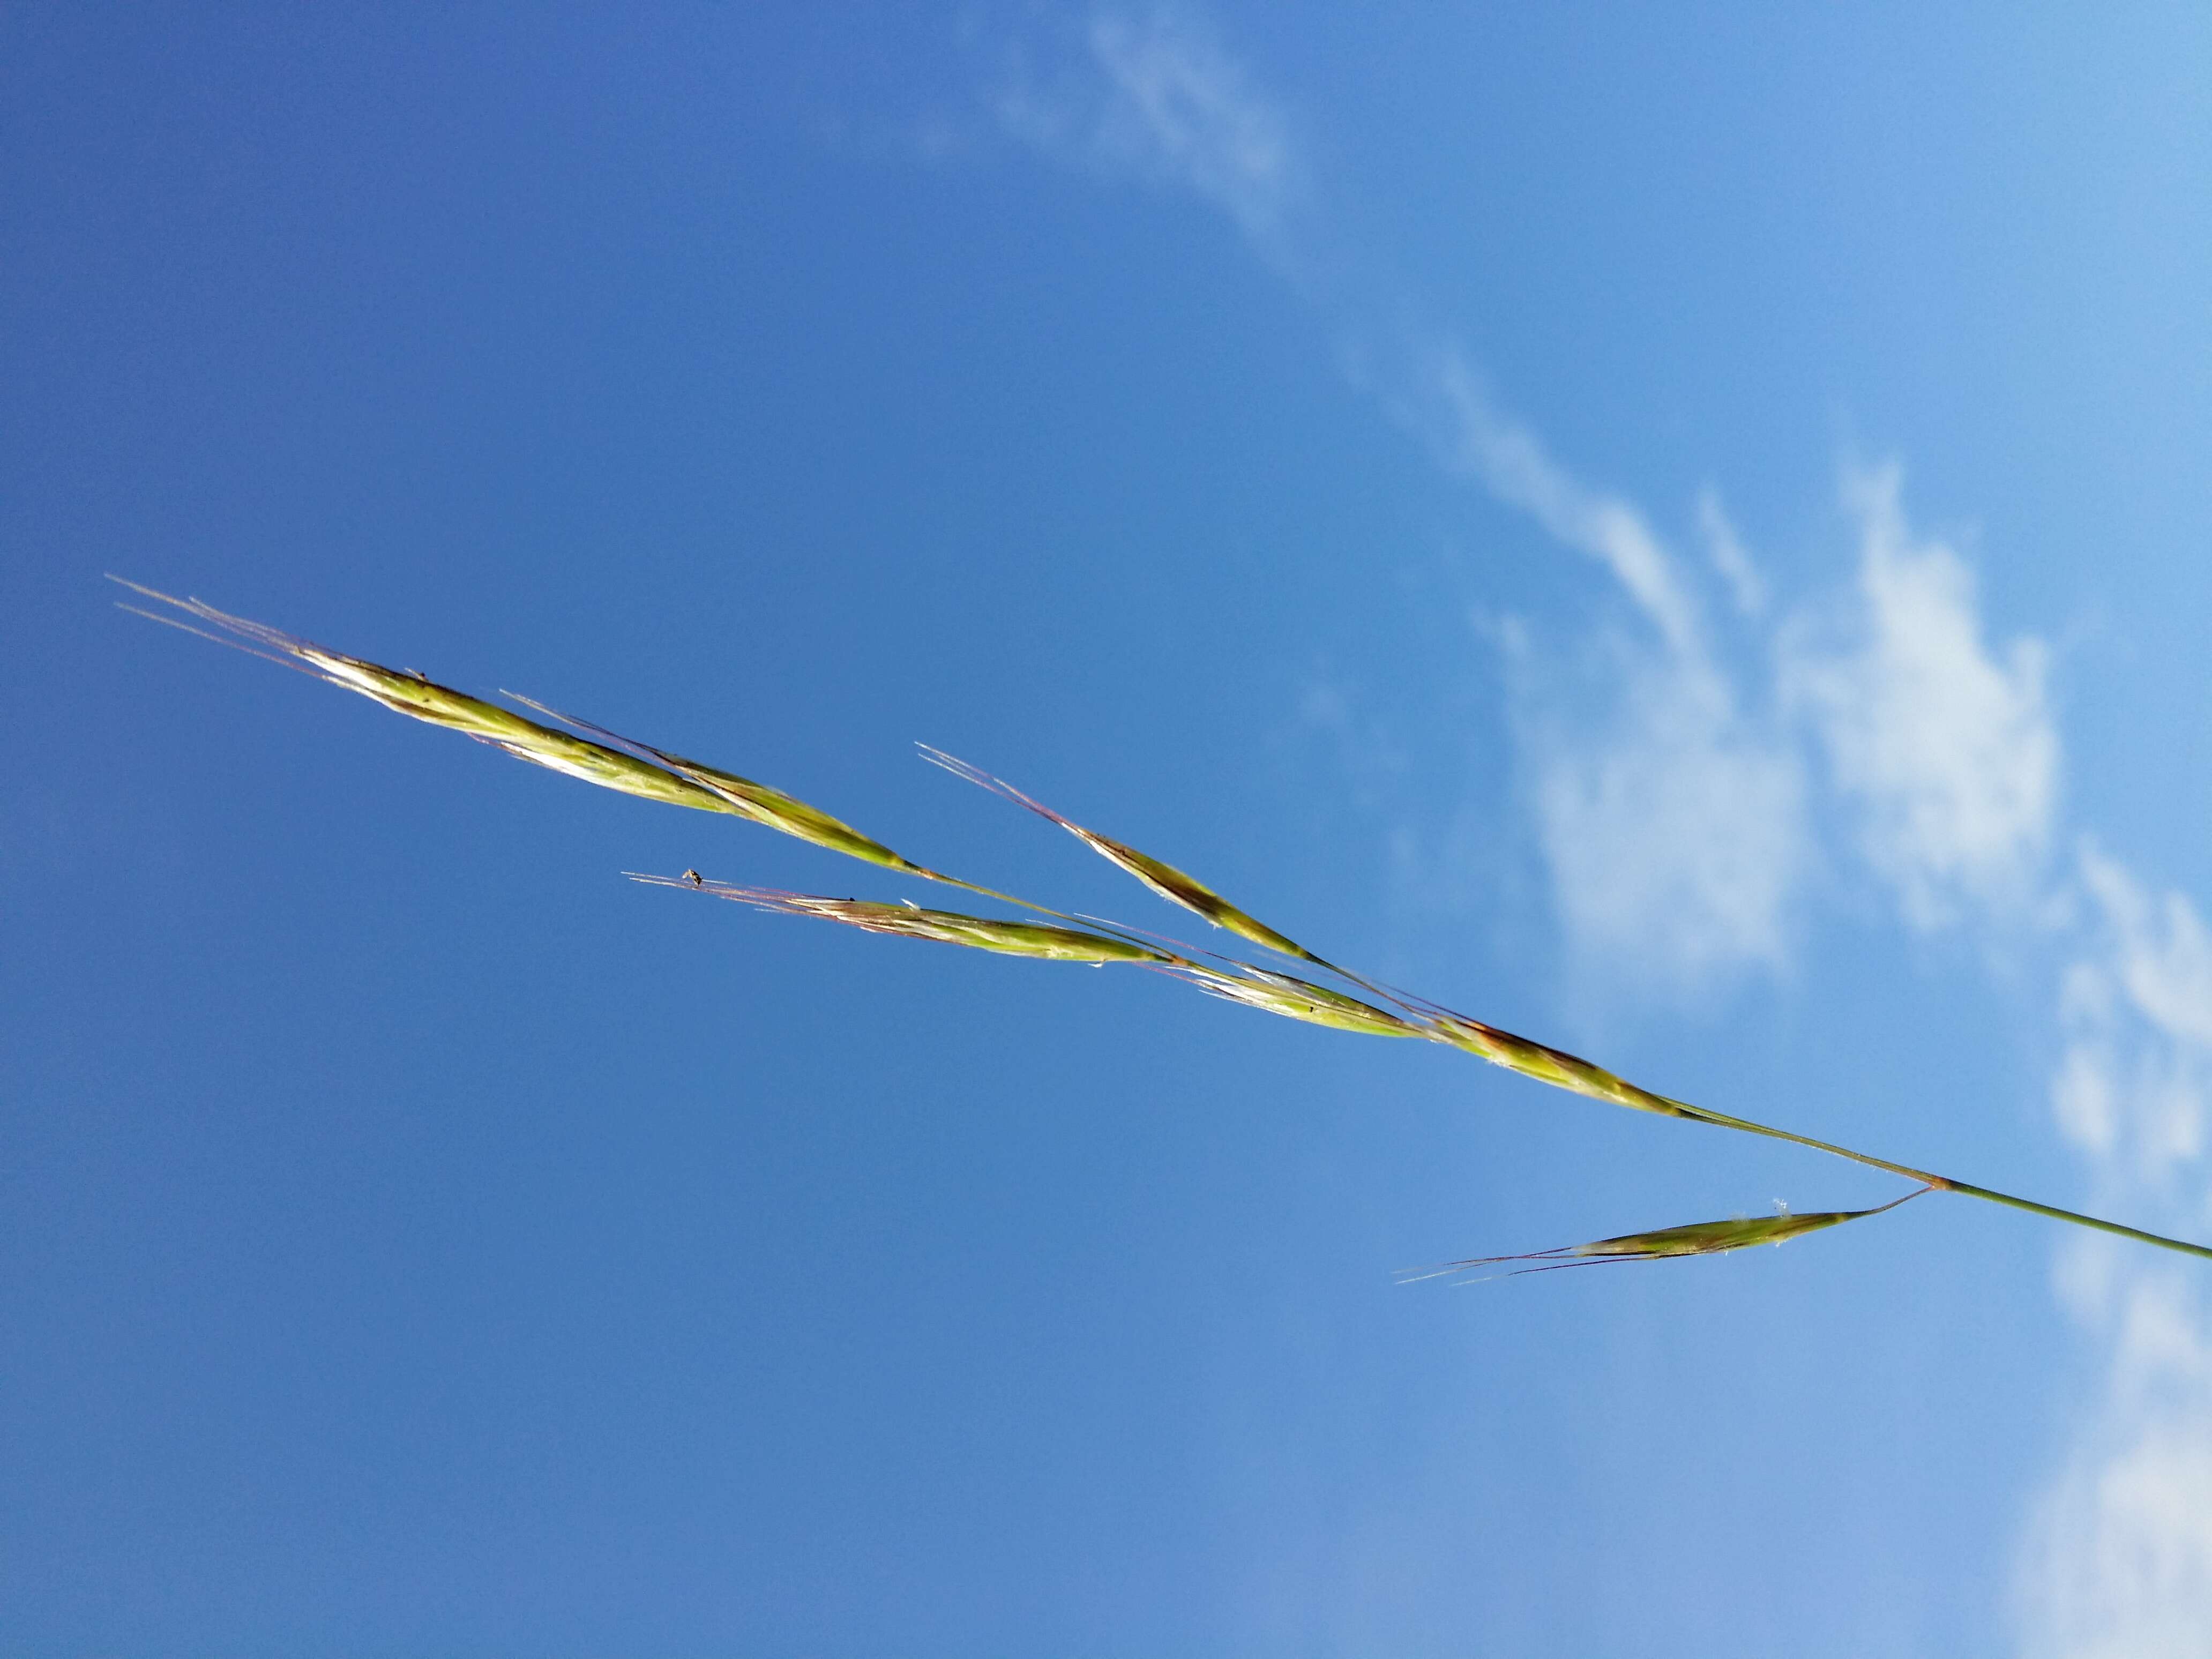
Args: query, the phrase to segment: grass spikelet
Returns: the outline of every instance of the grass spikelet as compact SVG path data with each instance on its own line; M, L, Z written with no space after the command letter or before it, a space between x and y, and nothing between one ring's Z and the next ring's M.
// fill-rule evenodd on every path
M918 866L842 821L769 787L662 751L518 696L515 700L593 737L578 737L410 672L337 653L258 623L230 615L196 599L179 599L116 578L123 586L234 636L227 641L169 617L129 606L139 614L229 643L244 641L251 653L299 665L329 683L358 693L402 715L463 732L526 761L597 785L666 804L737 816L840 853L903 872L922 873Z
M1245 964L1234 972L1224 972L1182 959L1166 970L1210 994L1267 1012L1356 1034L1397 1037L1414 1037L1430 1035L1425 1030L1391 1012L1343 994L1295 977Z
M771 787L623 736L512 692L515 700L641 757L712 794L723 804L723 810L824 848L905 873L942 878L842 821Z
M1162 897L1249 941L1287 956L1334 970L1333 965L1227 901L1194 877L1129 846L1072 821L993 775L929 745L920 744L921 754L930 762L1056 824Z
M908 905L830 897L777 890L631 872L632 879L648 884L690 890L741 902L767 913L814 917L881 934L922 939L1040 959L1092 963L1127 963L1167 966L1176 959L1134 941L1069 927L981 917Z
M1538 1081L1614 1104L1663 1115L1701 1121L1713 1121L1703 1109L1644 1090L1579 1057L1448 1011L1438 1011L1429 1018L1425 1034Z
M1792 1213L1684 1224L1530 1253L1468 1259L1400 1276L1402 1283L1466 1273L1480 1267L1512 1262L1528 1262L1539 1265L1515 1269L1506 1276L1622 1261L1640 1261L1723 1254L1760 1245L1778 1245L1802 1236L1885 1212L1936 1188L1925 1184L1887 1204L1860 1211Z
M400 714L462 732L526 760L591 783L669 804L718 812L732 810L713 793L629 753L539 724L507 709L434 682L416 672L397 670L333 651L255 622L229 615L196 599L178 599L125 581L125 586L234 636L227 641L169 617L128 606L141 614L227 643L241 643L251 653L297 665L330 684L358 693Z

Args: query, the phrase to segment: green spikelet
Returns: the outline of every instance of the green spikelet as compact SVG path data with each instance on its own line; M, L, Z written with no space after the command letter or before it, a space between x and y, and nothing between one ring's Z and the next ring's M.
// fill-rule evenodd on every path
M837 852L907 872L917 868L886 847L824 812L764 785L689 761L564 715L525 697L515 700L605 741L574 735L412 673L336 652L190 599L180 599L125 581L123 586L234 635L255 654L289 660L335 685L359 693L403 715L463 732L520 758L591 783L670 805L737 816ZM139 614L199 632L173 617L141 611Z
M1160 896L1250 942L1323 968L1330 965L1290 939L1244 912L1193 876L1140 851L1073 822L996 777L943 751L923 744L920 750L929 761L1058 825Z
M1790 1213L1679 1225L1528 1254L1473 1258L1401 1276L1405 1282L1465 1273L1480 1267L1512 1262L1527 1262L1537 1265L1512 1270L1516 1273L1539 1272L1613 1261L1650 1261L1723 1254L1760 1245L1779 1245L1793 1238L1884 1212L1936 1188L1923 1185L1885 1205L1858 1211Z
M1431 1016L1425 1034L1435 1040L1458 1047L1534 1079L1611 1103L1663 1115L1701 1121L1712 1121L1701 1109L1648 1091L1581 1058L1461 1015L1440 1010Z
M1182 959L1168 970L1212 995L1261 1011L1356 1034L1412 1038L1428 1035L1422 1028L1393 1013L1350 996L1295 977L1245 965L1227 973Z
M1170 955L1127 939L1073 928L988 918L906 905L831 897L714 882L693 876L674 878L631 872L631 878L647 884L695 890L772 914L815 917L875 933L928 940L1032 958L1092 963L1124 963L1164 966L1176 961Z

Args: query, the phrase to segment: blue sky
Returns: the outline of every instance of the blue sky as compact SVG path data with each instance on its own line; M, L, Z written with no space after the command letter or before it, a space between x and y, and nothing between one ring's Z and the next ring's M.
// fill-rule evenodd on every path
M1393 1269L1735 1214L1864 1206L1902 1189L1852 1165L1598 1107L1443 1053L1269 1021L1152 979L858 936L624 883L638 869L895 899L908 889L787 839L587 788L115 611L109 570L480 692L505 686L793 791L927 860L1073 909L1182 925L1076 844L911 757L929 740L1201 877L1320 951L1687 1098L2002 1188L2212 1238L2212 720L2200 646L2212 609L2212 27L2189 8L1889 9L1079 8L567 9L527 20L358 10L16 9L0 25L0 658L19 757L0 793L0 1652L1092 1652L2196 1654L2212 1607L2212 1289L2190 1263L1948 1198L1773 1251L1468 1286L1394 1284Z

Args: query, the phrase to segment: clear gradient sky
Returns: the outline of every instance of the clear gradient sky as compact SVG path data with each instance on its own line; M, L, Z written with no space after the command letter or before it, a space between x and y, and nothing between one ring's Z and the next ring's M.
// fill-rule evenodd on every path
M1640 1655L2202 1656L2212 1626L2212 1273L1955 1198L1768 1251L1454 1288L1394 1284L1393 1269L1735 1214L1863 1206L1903 1188L1855 1166L1584 1103L1445 1053L1271 1021L1153 979L846 934L623 882L636 869L896 898L911 889L763 831L595 791L115 611L109 570L477 690L508 687L792 790L925 859L1066 906L1184 927L1074 843L913 759L925 738L1179 865L1322 951L1681 1096L1983 1182L2211 1238L2212 22L2201 7L1082 7L8 8L0 23L0 655L12 753L0 798L0 1654Z

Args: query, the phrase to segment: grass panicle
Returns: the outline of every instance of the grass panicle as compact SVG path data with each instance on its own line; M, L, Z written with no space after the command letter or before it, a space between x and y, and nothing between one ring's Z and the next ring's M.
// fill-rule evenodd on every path
M1726 1253L1878 1215L1928 1190L1942 1190L2209 1260L2212 1248L1965 1182L1791 1131L1653 1093L1583 1059L1381 985L1330 963L1235 906L1188 873L1070 820L981 769L923 744L925 758L1065 830L1163 898L1261 948L1332 975L1392 1006L1389 1007L1243 959L1196 950L1098 919L1075 916L917 864L832 816L768 786L617 734L521 697L514 700L561 723L551 726L408 672L350 657L205 605L123 581L122 585L167 611L123 608L325 679L412 719L455 730L543 767L647 799L739 817L894 872L954 887L1049 918L1048 922L1014 921L854 898L839 899L708 881L696 873L635 879L703 893L776 914L812 916L872 932L1045 960L1133 964L1181 979L1214 996L1284 1017L1361 1035L1424 1038L1467 1051L1536 1081L1618 1106L1787 1142L1912 1180L1916 1190L1874 1209L1697 1224L1520 1256L1469 1259L1436 1271L1447 1273L1514 1261L1540 1264L1516 1271Z

